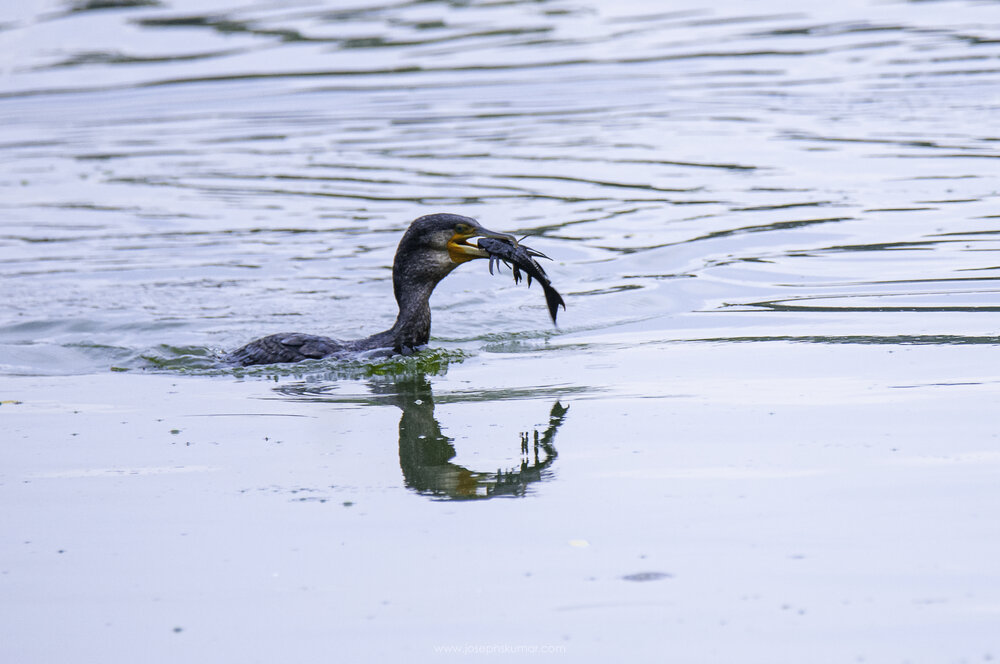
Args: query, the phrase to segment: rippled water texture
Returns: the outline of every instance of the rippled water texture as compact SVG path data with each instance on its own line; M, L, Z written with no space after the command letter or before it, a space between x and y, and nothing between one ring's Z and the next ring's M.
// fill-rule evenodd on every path
M823 342L992 343L996 339L998 144L995 119L1000 84L995 3L814 4L798 11L765 11L761 4L667 5L655 2L409 3L333 8L303 2L243 7L219 3L139 2L127 10L83 3L6 9L0 128L4 364L10 372L91 371L161 344L230 347L260 333L293 327L343 336L385 328L393 317L388 268L399 233L410 219L431 210L457 210L498 228L540 236L536 243L557 259L552 276L569 297L562 331L614 332L639 320L652 339L798 339ZM470 278L450 281L435 298L437 338L457 341L527 332L535 339L549 332L538 294L486 276L477 264L463 268Z
M402 629L420 660L441 644L409 620L440 588L483 588L484 622L454 629L448 644L515 644L483 625L511 625L524 597L531 621L555 631L528 631L528 645L563 644L574 657L622 655L595 627L610 624L649 657L663 624L696 626L695 644L677 661L808 661L836 641L836 660L977 661L1000 654L988 625L1000 607L998 552L997 346L1000 338L1000 4L987 1L706 2L643 0L233 2L226 0L3 2L0 28L0 419L25 447L8 447L2 484L23 515L5 548L21 556L0 571L24 597L37 596L25 541L60 542L32 530L56 500L13 491L34 476L73 496L99 496L115 468L223 468L219 473L155 474L77 516L83 522L167 495L191 495L224 523L225 541L257 546L243 528L258 509L284 540L317 556L293 565L284 550L265 551L261 569L296 567L315 611L350 630ZM290 330L350 338L386 329L394 319L390 267L397 240L411 219L438 210L474 216L492 229L530 236L568 307L553 329L539 288L489 274L484 260L463 265L435 291L431 352L422 358L233 373L214 364L215 354L265 334ZM408 595L403 577L364 575L379 603L327 615L318 607L341 606L322 589L365 595L349 578L323 585L324 560L341 560L322 534L332 505L362 506L368 520L336 517L351 564L401 565L379 547L408 547L428 576ZM440 567L434 532L485 567ZM180 598L150 630L199 623ZM786 660L746 635L767 633L791 646ZM811 626L798 641L778 638L792 618ZM126 539L115 549L127 557L158 553ZM204 542L196 557L232 560ZM930 459L957 459L947 478ZM404 543L385 544L405 517ZM274 599L262 591L244 604L257 607ZM721 635L724 624L739 625L740 639ZM32 462L12 450L45 449ZM13 655L39 655L22 639Z

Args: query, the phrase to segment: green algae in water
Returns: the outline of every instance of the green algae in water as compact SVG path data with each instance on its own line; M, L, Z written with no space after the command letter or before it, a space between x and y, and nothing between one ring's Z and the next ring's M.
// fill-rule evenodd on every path
M459 363L465 360L470 355L464 351L435 348L431 348L408 356L399 355L383 358L367 367L367 376L394 376L419 374L428 375L444 375L451 363Z
M460 350L437 348L428 348L408 356L379 354L362 356L334 357L291 363L238 367L224 362L221 352L205 347L183 347L163 344L157 347L156 352L146 352L135 358L141 369L193 375L234 375L238 377L265 377L269 378L315 376L330 380L352 380L376 377L393 377L411 375L442 375L446 373L450 364L464 361L470 354Z
M198 346L175 346L167 344L161 344L152 352L140 353L133 361L135 368L164 370L169 372L202 374L225 373L226 366L222 359L221 355L211 348Z

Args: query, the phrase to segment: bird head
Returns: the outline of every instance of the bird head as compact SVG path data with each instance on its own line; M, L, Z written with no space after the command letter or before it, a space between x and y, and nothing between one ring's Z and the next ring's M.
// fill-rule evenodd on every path
M478 237L487 237L501 239L516 243L514 237L508 234L495 232L485 228L474 219L459 215L443 213L421 217L412 222L400 243L400 250L405 249L431 251L438 252L440 261L446 258L455 265L478 258L489 258L489 254L474 244L470 244L469 240Z
M412 222L399 243L394 262L394 275L399 286L399 279L415 284L434 285L461 263L480 258L489 258L489 253L468 241L477 237L491 237L517 243L513 236L488 230L472 218L453 214L441 213L421 217Z

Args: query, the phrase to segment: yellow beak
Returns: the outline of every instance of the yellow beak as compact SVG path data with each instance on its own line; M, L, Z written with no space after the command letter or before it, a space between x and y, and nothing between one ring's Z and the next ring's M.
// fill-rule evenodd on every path
M505 240L517 244L516 240L513 235L491 231L481 227L472 229L470 233L463 234L455 232L447 244L449 255L452 261L458 264L478 258L489 258L489 254L475 245L469 244L468 240L474 237L486 237Z

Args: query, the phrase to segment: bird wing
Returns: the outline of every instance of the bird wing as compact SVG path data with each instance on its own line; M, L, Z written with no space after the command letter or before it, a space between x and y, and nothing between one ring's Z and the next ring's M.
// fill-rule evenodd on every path
M282 333L260 338L231 353L229 357L230 361L245 366L260 364L295 362L307 359L319 359L340 351L345 350L344 344L328 337L298 333Z

